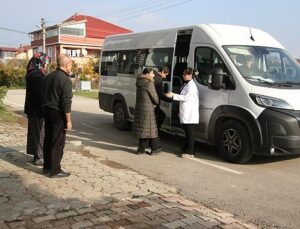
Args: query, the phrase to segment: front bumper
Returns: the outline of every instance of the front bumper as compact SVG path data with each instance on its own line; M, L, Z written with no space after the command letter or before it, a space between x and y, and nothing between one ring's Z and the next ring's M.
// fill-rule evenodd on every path
M274 136L272 137L274 150L271 150L271 155L280 155L284 154L285 155L289 155L300 154L300 137L298 136Z
M270 155L291 155L300 154L300 111L291 111L287 110L266 108L261 114L258 119L261 126L262 133L263 137L263 145L260 150L259 154Z

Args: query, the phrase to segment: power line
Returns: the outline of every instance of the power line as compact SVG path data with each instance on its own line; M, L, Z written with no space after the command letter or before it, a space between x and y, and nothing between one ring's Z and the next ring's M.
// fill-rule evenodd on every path
M20 45L20 43L10 43L0 42L1 45L6 45L13 46Z
M22 31L9 28L1 27L0 28L2 30L6 30L7 31L19 33L24 34L28 34L28 32L26 32Z
M150 0L142 2L135 4L134 4L128 7L119 9L118 10L114 10L107 13L105 14L109 15L109 16L118 14L118 12L123 12L127 10L130 10L142 7L149 5L153 4L151 3L153 2L160 1L162 0ZM105 18L105 15L104 16Z
M188 2L194 1L192 0L188 0L186 1L180 2L176 4L170 5L156 10L144 11L139 14L136 14L132 16L121 18L116 19L118 20L122 20L122 21L126 20L131 19L142 16L145 14L155 12L159 12L170 8L184 4Z
M122 14L117 14L116 16L112 16L105 19L116 19L128 16L129 15L136 13L139 13L149 10L148 8L151 8L151 10L158 8L160 8L164 5L167 5L173 2L179 1L181 0L169 0L164 2L160 1L158 2L153 4L152 2L151 7L149 6L147 7L146 8L144 4L142 7L139 7L143 9L133 8L131 8L131 10L126 12L120 13Z

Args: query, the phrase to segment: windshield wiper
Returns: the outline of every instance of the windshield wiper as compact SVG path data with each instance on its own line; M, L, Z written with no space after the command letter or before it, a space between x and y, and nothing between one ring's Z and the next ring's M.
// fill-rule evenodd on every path
M274 84L280 87L292 87L292 84L290 84L286 82L275 82Z
M270 85L274 85L274 83L269 81L263 80L259 78L255 78L247 76L244 76L244 78L249 80L256 81Z
M300 81L282 81L284 82L279 82L276 84L285 85L291 86L294 85L300 85Z

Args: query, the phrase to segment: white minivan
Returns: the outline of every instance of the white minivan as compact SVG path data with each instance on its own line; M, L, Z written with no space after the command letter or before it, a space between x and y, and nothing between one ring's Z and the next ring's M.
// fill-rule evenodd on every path
M99 96L99 104L101 109L113 113L114 123L117 129L126 130L130 128L130 123L133 119L135 103L135 84L136 78L146 66L156 69L166 65L172 70L164 83L168 89L176 93L182 85L182 72L187 67L192 67L200 73L195 80L199 90L200 112L200 121L196 131L196 140L215 145L223 158L228 161L238 163L244 163L250 160L253 154L264 155L277 155L300 154L300 101L300 67L294 58L290 56L282 45L267 33L255 28L230 25L205 24L193 26L148 32L111 36L107 37L104 43L100 66L101 76ZM176 134L183 134L178 117L178 102L168 103L161 101L161 107L167 115L161 129Z

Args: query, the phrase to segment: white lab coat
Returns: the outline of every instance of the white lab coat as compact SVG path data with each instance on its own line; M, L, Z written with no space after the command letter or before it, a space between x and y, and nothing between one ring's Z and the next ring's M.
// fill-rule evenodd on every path
M195 80L190 80L181 91L180 94L174 94L173 96L173 100L180 101L179 107L179 111L180 123L185 124L198 124L199 122L199 93L196 85L194 81Z

